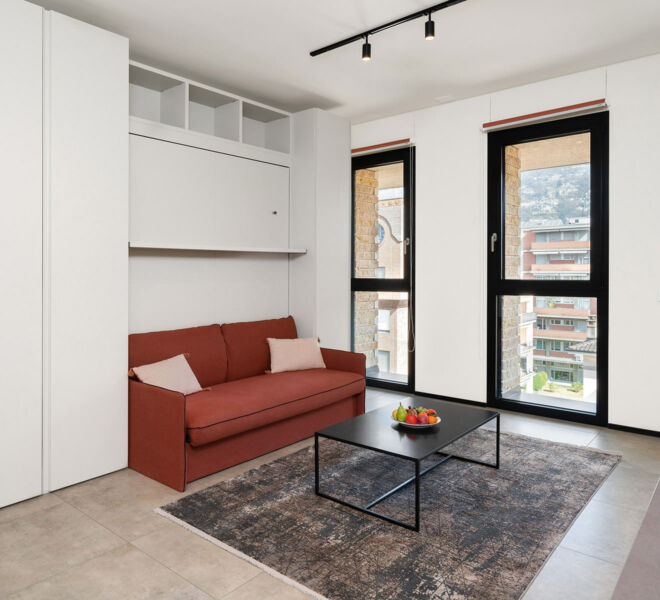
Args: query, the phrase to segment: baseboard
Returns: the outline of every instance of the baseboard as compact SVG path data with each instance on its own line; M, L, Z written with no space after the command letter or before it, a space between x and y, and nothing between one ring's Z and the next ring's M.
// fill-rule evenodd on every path
M660 431L650 430L644 429L615 424L608 424L608 428L616 430L638 434L646 435L654 437L660 437Z

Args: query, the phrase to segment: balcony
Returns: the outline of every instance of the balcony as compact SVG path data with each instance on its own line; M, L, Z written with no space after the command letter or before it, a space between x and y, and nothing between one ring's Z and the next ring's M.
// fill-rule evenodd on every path
M589 315L589 310L583 310L571 308L558 307L550 308L535 307L536 314L540 316L561 316L566 317L588 319Z
M565 251L574 249L579 250L590 249L590 241L580 241L564 240L562 241L540 242L533 242L530 249L533 251L538 250L560 250Z
M521 324L525 324L536 321L536 313L534 312L523 312L525 313L521 313Z
M583 364L583 356L566 352L546 350L534 348L534 361L548 361L565 363L570 364Z
M555 264L531 264L530 267L532 272L573 272L590 273L590 264L580 264L560 263Z
M534 338L557 340L576 341L586 341L587 337L587 333L586 332L545 329L539 329L535 327L533 331Z

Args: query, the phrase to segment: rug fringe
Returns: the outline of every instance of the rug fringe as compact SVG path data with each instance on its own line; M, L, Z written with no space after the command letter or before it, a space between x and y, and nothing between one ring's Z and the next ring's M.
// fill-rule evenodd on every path
M209 535L201 530L157 507L154 512L172 521L173 522L237 557L242 559L255 566L272 576L297 589L303 593L317 600L329 600L329 599L294 580L273 569L223 542Z

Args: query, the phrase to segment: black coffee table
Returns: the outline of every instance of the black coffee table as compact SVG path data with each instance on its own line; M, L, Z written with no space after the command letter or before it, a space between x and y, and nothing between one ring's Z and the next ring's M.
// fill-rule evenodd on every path
M451 458L462 460L499 469L500 455L500 416L498 412L454 403L418 398L415 403L435 410L442 421L434 427L426 430L409 430L395 424L391 417L392 407L369 412L315 433L315 493L319 496L412 530L420 531L420 480L422 476L436 468ZM321 492L319 477L319 437L327 438L414 462L415 472L413 476L364 506L359 506ZM445 447L494 419L496 420L496 433L495 464L439 452ZM409 524L371 510L374 506L413 482L415 486L415 525ZM422 471L420 467L421 461L437 453L443 455L442 459Z

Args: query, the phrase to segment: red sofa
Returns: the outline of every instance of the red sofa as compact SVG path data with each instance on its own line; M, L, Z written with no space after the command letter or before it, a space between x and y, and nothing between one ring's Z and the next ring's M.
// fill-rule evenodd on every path
M315 431L363 413L365 392L365 358L362 354L326 349L322 353L327 368L274 374L264 373L271 365L267 338L296 338L297 332L293 317L280 319L210 326L129 335L129 368L159 361L186 352L191 367L204 391L186 395L129 379L129 467L179 491L183 491L187 483L311 436Z

